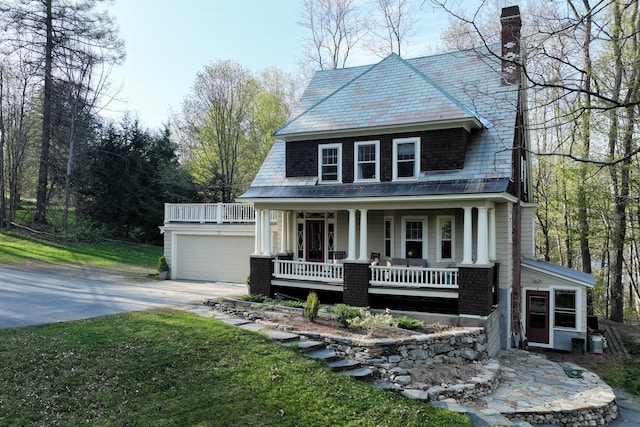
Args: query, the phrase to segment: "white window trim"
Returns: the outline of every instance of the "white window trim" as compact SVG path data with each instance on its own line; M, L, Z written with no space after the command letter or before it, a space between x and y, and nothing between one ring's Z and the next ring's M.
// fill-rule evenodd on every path
M318 183L342 183L342 144L338 143L334 143L330 144L318 144ZM324 149L337 149L338 156L337 173L337 180L322 180L322 154Z
M420 170L420 147L421 143L419 137L411 137L409 138L403 138L393 139L392 162L393 181L414 181L418 179ZM412 177L398 177L397 156L397 145L404 143L408 143L413 141L415 149L414 173Z
M372 140L370 141L359 141L354 143L354 182L380 182L380 142L377 140ZM375 177L367 179L358 178L359 164L358 151L359 153L359 146L363 145L375 145Z
M437 217L437 261L454 261L456 252L455 251L455 216L451 215L443 215ZM444 220L451 220L451 258L442 258L442 245L441 222Z
M383 222L383 237L384 247L386 250L386 240L387 240L385 232L386 226L386 222L389 221L390 223L390 253L388 256L389 258L393 258L395 253L394 243L395 237L394 222L394 218L390 216L385 216ZM383 256L387 256L385 253Z
M404 258L406 254L406 221L423 221L422 251L423 259L428 259L428 221L426 216L410 216L404 217L404 215L401 219L401 254L400 258Z
M550 297L551 301L550 306L550 324L549 326L551 330L580 331L583 329L582 321L583 313L581 289L576 287L564 287L560 286L558 287L550 287ZM575 314L576 318L575 320L576 324L575 328L555 326L556 300L555 302L555 291L571 291L575 292Z

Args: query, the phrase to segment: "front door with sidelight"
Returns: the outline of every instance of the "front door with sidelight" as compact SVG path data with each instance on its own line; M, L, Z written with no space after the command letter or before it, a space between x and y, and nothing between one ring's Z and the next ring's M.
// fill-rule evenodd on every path
M324 220L307 220L306 225L306 261L313 262L324 262L324 228L325 224Z

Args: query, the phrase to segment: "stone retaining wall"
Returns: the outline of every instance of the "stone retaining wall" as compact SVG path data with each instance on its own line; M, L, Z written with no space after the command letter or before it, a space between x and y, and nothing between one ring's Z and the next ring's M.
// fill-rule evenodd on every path
M469 328L463 330L449 331L425 335L416 335L400 338L371 338L357 339L305 331L291 331L307 338L324 342L327 348L332 350L342 357L358 361L362 365L373 369L378 373L383 387L404 390L414 398L430 401L452 398L459 402L468 401L490 393L499 385L499 364L488 357L485 334L483 328ZM420 384L413 381L410 372L412 368L434 364L438 366L472 364L478 373L464 382L432 384Z
M533 425L539 424L550 425L585 427L605 426L618 417L618 408L616 402L614 401L600 406L592 406L571 410L559 411L555 412L539 413L534 410L529 414L520 412L515 414L503 414L509 419L525 421Z

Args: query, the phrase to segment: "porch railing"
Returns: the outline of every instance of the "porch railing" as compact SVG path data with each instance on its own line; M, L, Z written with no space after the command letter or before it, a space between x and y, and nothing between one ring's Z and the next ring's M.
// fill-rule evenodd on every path
M376 286L399 287L424 288L458 289L458 268L427 268L396 266L371 266L372 274L371 285Z
M342 264L309 262L284 260L275 259L274 262L274 277L282 279L287 279L304 280L343 283L344 269Z
M165 223L177 222L198 223L255 223L255 212L252 204L248 203L222 203L180 204L175 204L165 203ZM271 211L271 221L274 222L277 218L277 211Z

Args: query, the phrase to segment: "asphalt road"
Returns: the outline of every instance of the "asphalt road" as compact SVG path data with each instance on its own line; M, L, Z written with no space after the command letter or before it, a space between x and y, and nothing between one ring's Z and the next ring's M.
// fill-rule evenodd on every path
M190 303L200 303L209 298L247 294L245 285L198 282L174 281L160 281L140 278L130 274L100 270L87 270L79 268L53 268L49 269L22 267L1 267L0 272L0 328L10 328L88 318L124 312L141 310L158 307L183 305Z

